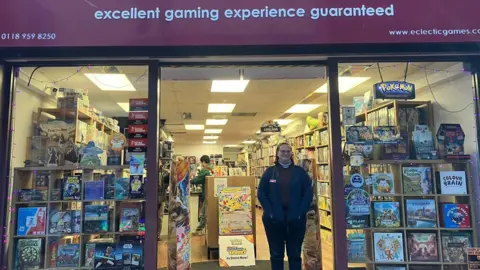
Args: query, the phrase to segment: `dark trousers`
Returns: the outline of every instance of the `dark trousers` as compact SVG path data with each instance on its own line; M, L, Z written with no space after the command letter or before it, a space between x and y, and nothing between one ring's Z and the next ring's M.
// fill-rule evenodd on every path
M302 270L302 261L301 257L302 245L305 234L306 226L306 219L304 218L288 222L284 221L276 221L268 217L263 217L263 221L269 246L272 270L284 270L284 260L285 248L286 246L289 268L291 270Z

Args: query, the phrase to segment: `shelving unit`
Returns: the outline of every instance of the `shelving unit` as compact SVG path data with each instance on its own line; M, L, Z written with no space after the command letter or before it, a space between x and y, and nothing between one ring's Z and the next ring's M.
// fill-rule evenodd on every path
M441 237L443 232L471 232L472 236L472 246L477 246L477 233L474 228L474 224L476 224L475 214L475 202L473 196L471 196L472 188L472 183L470 175L470 164L468 160L457 160L453 161L445 160L416 160L394 161L382 160L382 164L387 164L388 169L384 173L393 173L395 181L395 194L377 195L372 195L373 201L399 202L401 219L400 227L390 228L380 228L375 226L372 203L370 218L370 228L364 228L347 229L347 231L358 232L364 232L366 236L366 248L367 260L362 262L356 261L348 262L358 266L359 264L367 267L367 269L373 269L377 266L393 265L404 266L408 269L412 265L438 265L440 269L449 270L443 265L462 265L466 267L467 263L457 263L444 262L444 257ZM373 235L375 233L402 233L403 237L403 251L405 262L376 262L374 254L375 250L375 245ZM436 209L436 228L413 228L407 226L407 222L406 199L430 199L434 200ZM413 261L409 260L408 245L408 234L414 232L429 232L436 233L438 261L431 262ZM431 167L432 171L433 194L426 194L416 195L403 193L402 167L412 167L410 165L419 166ZM470 205L470 210L471 228L446 228L442 226L441 218L442 214L441 208L443 203L464 203ZM468 194L453 195L440 193L439 181L437 172L451 170L466 171L468 184L467 186ZM371 161L361 167L359 172L364 175L372 173L370 166L375 162ZM366 191L372 194L372 187L368 186ZM350 179L346 178L345 183Z
M398 160L384 159L377 146L380 150L383 146L374 145L374 154L372 160L365 159L361 167L351 167L349 161L344 161L345 185L349 183L351 175L358 172L365 178L374 173L392 173L394 178L394 194L374 195L371 184L365 183L361 188L369 194L372 201L370 207L369 224L368 228L347 228L347 235L360 232L365 234L365 260L355 260L349 261L349 267L364 267L370 270L376 270L378 266L403 266L406 270L419 269L412 266L422 266L431 265L436 270L466 270L467 263L449 262L444 262L444 258L441 233L452 232L471 232L472 247L477 245L477 233L474 228L476 223L475 216L475 202L472 194L472 181L469 160L413 160L412 147L407 148L410 158ZM357 125L376 126L398 126L400 131L408 136L410 146L413 128L417 124L426 125L433 131L434 126L432 105L430 101L400 101L396 100L382 103L363 113L356 115ZM404 262L380 262L375 259L374 233L402 233L402 241ZM436 208L435 227L429 228L416 228L408 225L406 199L432 199ZM434 233L436 237L436 244L438 260L433 262L410 260L409 256L408 235L413 232L424 233ZM432 194L404 194L403 167L431 167ZM470 214L470 228L444 228L442 221L442 203L460 203L469 205ZM443 171L457 171L465 171L466 175L468 194L451 195L447 194L441 194L438 172ZM399 202L400 226L396 227L375 227L374 206L373 202ZM347 243L348 246L354 243Z
M128 240L136 239L140 241L145 235L145 231L125 232L120 231L121 208L127 204L140 208L144 207L145 199L126 199L120 200L115 198L116 190L115 182L112 187L113 189L113 198L101 200L85 200L85 182L94 181L94 174L100 173L105 174L114 174L116 178L125 177L129 177L129 165L121 165L119 166L105 166L87 167L69 166L47 167L35 167L15 168L15 173L13 185L13 190L12 203L11 207L12 211L9 229L8 246L8 260L10 267L14 268L17 249L17 243L19 239L30 239L37 238L42 239L43 251L44 249L43 268L53 268L57 269L55 265L51 265L52 259L56 257L55 250L52 250L53 243L60 244L79 244L79 258L80 264L74 267L76 269L93 269L85 266L85 254L86 244L92 240L102 238L113 243L118 243L120 239L129 238ZM18 209L27 207L46 207L45 228L45 234L37 235L28 235L22 236L17 234ZM68 234L50 234L49 225L51 210L76 210L80 211L80 232ZM108 218L108 232L89 233L84 231L85 213L85 205L105 205L109 207ZM80 200L64 200L61 196L61 200L54 200L52 192L55 187L55 182L60 179L64 179L65 176L72 176L82 172L81 179L82 190L81 191ZM48 182L47 196L47 200L43 201L18 201L18 191L22 189L30 189L35 188L36 173L48 173L52 176ZM58 269L71 269L72 267L62 267Z

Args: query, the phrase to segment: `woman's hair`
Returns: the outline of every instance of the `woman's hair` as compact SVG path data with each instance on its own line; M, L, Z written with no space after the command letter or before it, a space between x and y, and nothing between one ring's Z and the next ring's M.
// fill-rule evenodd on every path
M286 142L281 142L283 143L279 143L276 148L275 157L275 162L274 162L277 166L278 164L278 153L280 149L280 147L285 145L289 147L292 151L291 161L293 165L294 164L293 155L293 148Z

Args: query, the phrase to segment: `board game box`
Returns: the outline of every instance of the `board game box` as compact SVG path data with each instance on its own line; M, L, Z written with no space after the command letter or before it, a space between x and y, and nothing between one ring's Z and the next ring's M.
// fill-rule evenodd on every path
M408 246L409 260L412 261L430 262L434 262L439 260L437 244L437 238L435 233L408 233Z
M46 207L27 207L18 209L17 226L17 236L34 235L45 235L46 227Z
M403 167L402 172L403 188L404 194L411 194L415 195L426 194L432 194L432 175L430 167Z
M400 217L399 202L373 202L374 212L375 227L384 227L389 228L396 227L400 227L401 219Z
M443 224L445 228L470 228L471 226L470 209L468 204L460 204L446 203L442 205L443 210L442 213Z
M30 238L32 239L19 239L17 243L16 255L15 262L15 269L23 270L24 269L39 269L43 268L43 262L42 239Z
M374 252L375 262L404 262L404 254L403 237L402 233L374 233Z
M435 202L433 199L406 199L406 204L407 226L409 228L436 228L437 224L436 220L437 218L437 214Z
M442 232L441 238L442 248L443 261L453 263L467 263L467 249L472 246L472 236L471 232Z

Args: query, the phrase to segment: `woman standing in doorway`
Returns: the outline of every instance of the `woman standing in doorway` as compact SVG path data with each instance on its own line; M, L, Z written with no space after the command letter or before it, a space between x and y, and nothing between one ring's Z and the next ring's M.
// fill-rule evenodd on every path
M258 190L258 198L263 208L264 213L262 218L264 225L269 246L272 270L284 270L284 251L286 245L289 267L290 270L301 270L302 266L301 252L306 226L306 214L310 208L313 197L313 192L310 178L303 168L293 164L293 155L291 146L286 143L282 143L277 146L276 153L276 160L274 166L268 168L263 175L260 182Z

